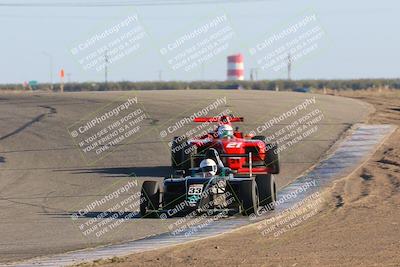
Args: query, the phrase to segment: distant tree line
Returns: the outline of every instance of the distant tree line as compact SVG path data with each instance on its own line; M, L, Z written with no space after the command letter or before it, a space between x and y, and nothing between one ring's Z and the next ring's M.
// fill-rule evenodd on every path
M387 87L385 88L400 89L400 79L355 79L353 80L271 80L249 81L194 81L190 82L180 81L168 81L129 82L125 81L119 82L110 82L106 84L95 82L73 83L66 83L64 86L64 91L109 91L146 90L177 90L200 89L233 89L256 90L277 90L275 89L290 91L299 88L309 88L312 90L320 90L324 88L336 90L357 90L378 88ZM31 88L16 84L4 84L0 86L0 90L28 90ZM37 84L37 90L49 90L51 84ZM60 84L54 84L55 91L60 88Z

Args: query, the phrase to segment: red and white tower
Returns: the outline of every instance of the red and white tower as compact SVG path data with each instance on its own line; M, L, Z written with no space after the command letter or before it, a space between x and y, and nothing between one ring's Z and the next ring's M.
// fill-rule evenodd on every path
M243 55L241 54L235 54L237 55L232 55L227 57L228 62L227 79L230 80L244 80L244 72Z

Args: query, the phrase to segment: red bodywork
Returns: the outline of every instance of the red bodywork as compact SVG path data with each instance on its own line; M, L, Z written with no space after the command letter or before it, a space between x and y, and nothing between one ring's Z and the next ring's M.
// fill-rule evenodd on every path
M234 138L227 138L219 139L217 132L218 127L216 127L215 131L211 132L196 139L193 139L188 141L191 145L195 145L198 149L203 150L200 148L214 148L221 154L232 154L232 157L225 157L221 158L225 166L237 171L238 174L259 173L269 173L271 169L265 166L264 161L267 153L268 153L266 145L263 140L252 140L253 135L244 135L242 132L234 130ZM222 117L196 118L195 117L194 122L217 122L218 126L226 124L232 126L231 122L242 122L244 121L242 117L220 116ZM240 154L243 155L248 155L250 151L252 155L252 167L250 171L249 157L239 157L234 155Z

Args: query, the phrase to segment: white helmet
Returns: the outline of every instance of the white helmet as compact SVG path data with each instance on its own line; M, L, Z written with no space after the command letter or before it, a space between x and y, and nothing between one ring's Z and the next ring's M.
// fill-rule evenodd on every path
M206 174L215 175L217 172L217 164L213 161L215 160L209 159L205 159L201 161L200 166L201 169L204 174Z
M233 137L233 128L229 125L225 125L227 124L220 126L218 129L218 134L219 138L224 138L229 137L229 138Z

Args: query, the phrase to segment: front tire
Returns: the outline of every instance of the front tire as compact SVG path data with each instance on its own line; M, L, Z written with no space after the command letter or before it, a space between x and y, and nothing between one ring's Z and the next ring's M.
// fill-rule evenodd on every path
M243 181L240 186L240 195L242 203L242 215L249 216L254 213L258 210L259 204L258 190L256 182L253 180L249 181Z
M265 145L268 147L267 152L266 158L265 160L266 166L271 168L271 173L274 174L279 174L280 172L280 167L278 149L278 145L275 143L270 143Z
M256 181L258 189L260 206L265 206L270 207L268 208L272 210L274 209L274 205L270 205L272 204L276 201L277 197L276 186L275 180L273 175L268 173L269 174L261 174L256 176Z
M275 174L279 174L280 170L280 166L278 149L278 145L275 143L269 143L267 142L267 138L264 136L255 136L251 139L256 140L260 140L264 142L266 146L266 156L264 162L265 166L271 169L270 173Z
M145 181L142 186L141 193L140 210L140 214L142 217L148 215L152 211L156 211L159 209L160 201L160 186L158 182L154 181Z

